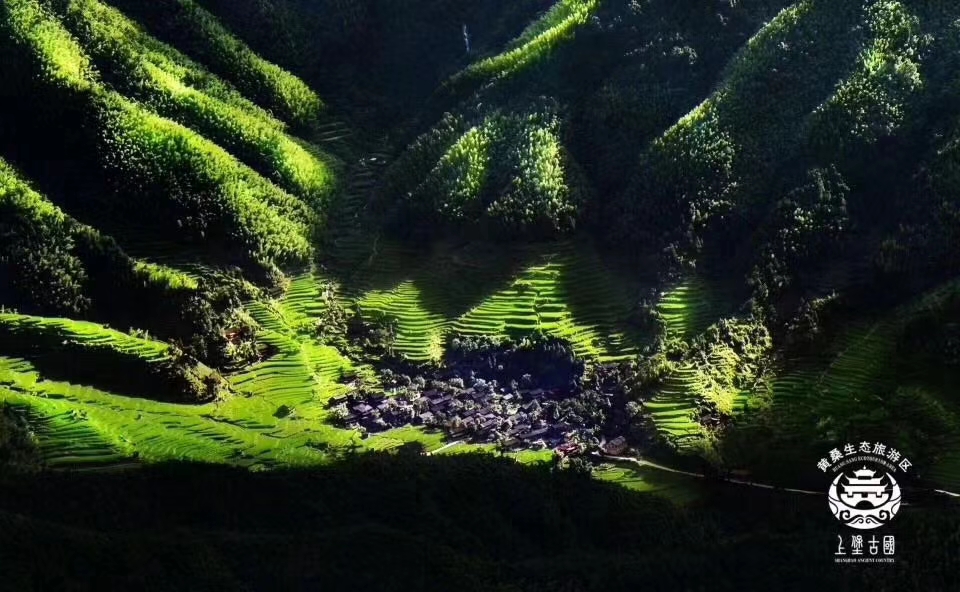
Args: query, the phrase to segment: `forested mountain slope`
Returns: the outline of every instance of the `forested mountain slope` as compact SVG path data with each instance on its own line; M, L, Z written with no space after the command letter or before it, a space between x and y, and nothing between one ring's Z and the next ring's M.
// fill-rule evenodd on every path
M587 369L579 385L616 374L612 407L574 414L597 442L624 433L641 452L797 483L809 479L812 457L845 438L884 437L912 456L931 485L960 486L960 423L953 388L957 381L958 163L960 8L932 0L702 2L698 0L527 0L516 2L281 0L3 0L0 6L0 306L0 398L31 427L42 460L56 466L184 459L265 467L319 463L352 446L391 448L413 439L439 450L449 431L402 427L371 435L338 423L340 397L398 393L385 364L416 374L449 362L464 337L522 344L533 335L560 341Z
M552 590L797 588L955 589L956 516L946 490L960 490L960 4L930 0L0 0L0 556L11 566L0 585L42 589L398 589ZM832 552L834 529L821 497L766 486L823 490L817 460L833 447L866 440L885 442L914 464L898 540L904 560L887 570L809 569L808 558ZM600 457L612 445L640 464ZM760 486L725 482L734 473Z

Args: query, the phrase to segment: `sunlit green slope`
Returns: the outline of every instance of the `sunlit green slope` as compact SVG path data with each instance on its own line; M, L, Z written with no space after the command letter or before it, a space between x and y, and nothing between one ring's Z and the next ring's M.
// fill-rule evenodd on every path
M437 362L455 334L515 337L538 332L565 340L589 364L631 362L637 374L632 393L653 455L699 455L718 466L767 473L860 432L897 441L939 485L960 486L960 444L949 360L910 357L920 321L948 345L955 293L960 107L958 9L944 3L898 0L709 3L687 0L520 2L491 16L448 2L394 4L277 2L275 14L302 21L271 55L292 58L275 64L264 57L264 35L251 30L247 0L233 17L215 0L0 0L0 55L8 81L0 90L0 400L25 413L46 463L58 467L182 459L262 467L319 463L350 447L388 448L417 439L434 451L448 444L441 434L407 428L369 437L331 425L329 400L356 387L379 388L371 356L325 334L332 317L345 310L390 333L389 351L414 363ZM430 43L398 28L421 11L438 37ZM336 108L361 95L372 97L343 120ZM321 27L323 9L338 18Z

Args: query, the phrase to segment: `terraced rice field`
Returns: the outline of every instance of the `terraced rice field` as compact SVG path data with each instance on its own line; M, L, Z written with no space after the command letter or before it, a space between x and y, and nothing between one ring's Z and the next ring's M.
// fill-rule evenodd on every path
M314 334L327 302L356 303L364 314L389 316L397 321L396 349L418 362L439 358L445 337L453 332L506 336L537 329L571 340L581 355L607 362L633 355L639 339L622 325L630 311L631 294L591 248L568 243L535 247L517 256L509 273L503 273L495 257L480 260L452 255L411 259L409 251L370 235L362 224L367 201L388 155L374 154L354 167L346 189L332 206L328 271L305 273L295 278L282 298L249 305L249 312L262 328L260 339L271 348L271 357L227 378L236 394L220 402L197 406L166 404L80 385L44 380L28 362L3 358L0 400L29 409L46 426L36 434L41 448L51 464L68 467L86 457L95 465L137 458L148 461L179 459L252 465L322 463L325 449L366 448L384 449L417 439L430 449L443 447L442 435L411 428L391 431L361 441L354 431L333 428L328 422L327 399L349 389L343 382L358 375L374 386L377 380L370 368L356 365L333 348L319 344ZM86 323L7 316L1 322L15 322L62 332L65 338L110 346L146 359L162 359L167 346ZM163 256L176 250L168 243L130 242L131 248L148 256L148 260L181 263ZM326 141L339 142L337 127L330 127ZM350 273L344 286L337 284L345 269ZM83 454L61 457L57 454L75 449ZM198 267L190 272L198 278L208 270Z
M328 423L326 399L348 389L341 382L342 376L363 372L333 348L319 344L298 332L310 315L315 313L315 282L299 280L293 283L288 297L274 306L253 307L253 313L265 327L261 338L277 352L268 359L228 378L237 394L219 402L196 406L161 403L84 386L42 379L32 364L24 360L0 357L0 401L26 409L37 421L36 436L42 455L51 466L75 468L121 463L136 459L147 461L180 460L248 465L302 465L323 462L326 449L366 448L385 449L413 440L421 440L430 448L441 447L442 436L414 430L398 430L361 441L354 431L334 428ZM129 342L144 350L143 340L107 331L118 342ZM95 333L89 325L81 323L77 329ZM44 320L55 327L67 322Z
M0 330L27 340L31 336L43 336L88 346L105 346L123 354L141 358L149 362L158 362L169 358L169 346L163 343L134 337L127 334L112 330L96 323L64 319L31 316L8 313L0 313Z
M648 410L658 430L665 435L681 449L691 442L697 441L704 436L705 430L698 420L695 394L698 390L695 382L700 378L693 366L685 366L678 369L667 378L656 396L644 403L644 407Z
M666 324L668 335L689 339L700 333L718 319L719 311L707 285L703 280L694 277L686 280L666 291L658 305L658 309Z
M393 290L370 292L360 303L361 311L366 315L371 315L377 318L390 318L396 322L396 336L394 346L397 351L413 361L422 362L440 359L443 353L443 337L445 322L443 318L426 310L421 301L421 295L416 285L410 281L406 281Z
M888 362L895 346L896 327L894 323L882 322L855 330L844 339L837 352L825 364L813 357L788 373L780 375L773 383L773 408L779 417L783 418L785 429L801 430L809 428L811 420L834 416L845 416L876 404L877 400L876 391L881 387L885 389L892 383Z
M703 377L692 363L684 363L668 376L660 390L651 400L644 403L659 431L666 436L681 450L701 440L706 432L697 417L697 395L703 391ZM693 338L719 319L723 309L718 307L706 283L694 277L681 282L665 293L658 304L658 309L666 325L667 336L687 340Z
M375 436L361 441L355 432L329 426L324 398L344 390L331 382L344 361L326 347L306 347L282 350L272 358L230 379L240 394L221 402L198 406L161 403L72 384L41 379L31 364L20 359L0 358L0 401L28 409L32 417L38 418L37 442L46 462L55 467L83 467L140 460L147 461L184 460L245 465L308 465L325 461L325 449L367 448L386 449L417 438L433 449L441 445L439 435L425 435L416 430Z
M350 388L343 383L357 374L374 383L373 373L312 338L314 326L330 297L332 283L313 271L295 278L283 299L251 305L249 310L262 327L261 339L273 349L269 358L227 378L238 393L224 401L198 406L160 403L83 386L42 379L29 361L0 357L0 400L29 410L36 421L39 449L51 467L94 468L138 460L153 461L176 459L255 466L306 465L323 462L329 449L387 449L412 441L422 441L430 451L447 445L442 434L413 428L394 430L361 440L356 433L329 425L327 399ZM588 355L612 355L594 340L601 332L606 308L598 306L596 325L574 324L569 304L552 309L539 303L541 299L564 303L563 250L524 270L520 276L462 315L449 318L433 311L412 279L392 290L365 293L360 308L395 315L400 321L397 347L432 358L430 332L503 333L534 328L585 336L573 341ZM809 430L821 417L845 417L875 402L877 389L890 379L888 365L898 328L916 311L936 299L936 294L888 318L853 331L819 359L810 359L777 377L772 384L772 407L783 420L782 429ZM705 433L695 418L696 406L692 394L702 390L702 377L693 366L681 366L667 379L661 392L646 405L658 427L683 449L695 450ZM9 314L0 316L0 321L35 324L100 343L110 340L136 355L163 356L165 346L108 330L91 323L21 317ZM690 334L688 327L704 325L708 313L692 299L702 288L686 289L678 297L664 299L676 314L668 320L668 330ZM947 488L960 484L960 456L945 454L929 476ZM607 471L598 476L637 487L659 489L644 476L638 480L622 471ZM735 413L742 412L752 393L743 393L734 402ZM440 452L452 454L476 448L461 444ZM519 459L532 462L544 459L536 455ZM694 320L680 311L696 311Z
M462 313L453 315L443 313L457 308L442 283L451 281L451 275L436 276L429 262L392 290L374 290L361 295L357 303L365 313L393 318L397 323L397 351L417 361L436 359L443 353L441 347L447 335L459 334L507 337L538 331L570 341L578 355L597 361L609 362L627 359L635 355L642 337L628 327L626 321L631 311L628 291L589 249L579 249L570 243L559 243L528 254L529 263L503 285L488 288L489 294ZM468 262L452 274L453 281L471 282L472 278Z

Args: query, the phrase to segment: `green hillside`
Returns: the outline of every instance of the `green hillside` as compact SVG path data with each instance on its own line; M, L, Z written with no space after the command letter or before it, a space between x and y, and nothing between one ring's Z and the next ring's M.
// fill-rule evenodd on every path
M931 0L149 0L0 0L0 566L0 589L423 590L818 589L955 590L956 500L960 479L960 3ZM845 571L831 562L836 527L817 493L826 487L817 460L849 442L883 442L913 463L896 532L903 559L889 569Z
M0 403L29 434L34 464L58 469L123 467L177 460L274 470L324 465L352 451L399 449L413 441L441 454L496 449L529 465L551 457L564 443L508 436L530 396L555 425L577 424L575 440L590 451L622 435L635 455L693 473L743 471L776 485L803 486L815 479L815 456L847 439L883 438L911 457L929 488L960 489L960 418L954 388L960 381L956 350L960 169L960 6L927 0L701 2L697 0L525 0L521 2L234 0L0 0ZM368 402L413 408L433 390L484 390L506 397L484 436L468 436L460 418L377 424L352 414ZM628 484L625 467L603 466L597 476ZM510 355L531 366L511 368Z

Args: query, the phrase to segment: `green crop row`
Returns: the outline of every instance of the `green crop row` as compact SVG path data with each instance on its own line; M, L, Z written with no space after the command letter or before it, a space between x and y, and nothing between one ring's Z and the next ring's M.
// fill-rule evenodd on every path
M194 131L162 117L102 85L84 50L53 15L34 0L4 0L0 26L5 41L0 43L6 62L20 75L6 91L20 101L34 100L31 89L49 97L49 104L71 110L63 126L73 126L70 133L80 136L74 149L102 168L110 191L103 199L125 218L175 242L204 244L213 258L240 264L257 271L277 265L298 265L309 259L312 249L308 239L317 217L306 205L249 169L221 148ZM51 135L66 133L66 129L47 127ZM60 137L44 137L37 142L58 142ZM46 73L38 79L36 69Z
M561 4L544 15L542 22L526 30L504 53L484 59L471 65L451 79L451 83L456 84L461 80L470 80L508 77L541 61L574 34L578 28L584 25L600 6L600 0L564 0Z
M298 78L274 64L263 59L228 31L216 17L190 0L160 0L149 2L134 0L118 0L113 3L126 12L136 17L162 39L172 43L234 85L260 105L272 111L280 118L298 127L310 127L316 124L324 105L314 91Z
M4 0L2 31L11 43L23 47L31 48L32 65L38 69L40 77L50 81L55 85L70 88L76 91L92 90L95 75L88 56L82 50L77 42L52 16L41 4L33 0Z
M304 199L319 210L333 189L331 166L313 150L283 132L283 124L248 102L232 89L175 49L152 38L119 11L96 0L75 0L64 9L65 23L81 41L104 76L118 90L143 102L159 113L196 130L225 148L265 176L274 178L282 187Z
M213 371L182 358L166 344L134 337L93 323L63 319L58 319L4 313L0 315L0 354L28 358L48 376L59 376L121 392L174 401L193 402L216 397L222 382Z

